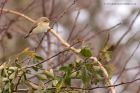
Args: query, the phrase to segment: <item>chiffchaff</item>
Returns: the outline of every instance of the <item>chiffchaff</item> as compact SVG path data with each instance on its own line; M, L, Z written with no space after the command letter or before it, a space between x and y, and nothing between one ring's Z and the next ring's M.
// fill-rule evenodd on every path
M46 32L48 31L49 23L49 19L46 17L42 17L38 19L33 26L29 32L25 37L26 38L28 38L31 34L35 34L39 33Z

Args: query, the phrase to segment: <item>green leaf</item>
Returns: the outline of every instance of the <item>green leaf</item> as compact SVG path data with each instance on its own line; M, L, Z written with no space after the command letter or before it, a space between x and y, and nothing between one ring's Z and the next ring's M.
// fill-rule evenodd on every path
M52 82L53 86L56 86L58 82L58 80L53 80Z
M40 56L36 55L35 54L35 58L41 61L45 59L44 58Z
M4 87L3 93L14 93L12 92L14 88L13 87L13 83L12 82L8 82Z
M57 92L59 92L64 84L64 82L62 78L57 84L56 86Z
M91 50L85 47L86 48L81 49L80 54L85 57L91 57L92 55L92 54Z
M70 85L71 83L71 79L70 75L66 75L64 78L64 81L66 85Z
M32 69L36 71L40 70L39 69L37 66L33 66Z
M4 82L8 82L10 80L7 78L2 78L3 83Z
M64 73L67 69L67 67L65 66L63 66L59 68L60 71L64 71Z
M106 61L110 61L112 58L112 51L107 51L104 56L105 56L106 60Z
M45 70L41 73L44 74L48 77L50 78L54 78L54 76L53 69L50 69L50 71Z
M43 74L37 74L36 77L41 80L47 80L47 76Z
M72 78L76 77L78 72L73 72L71 75Z
M15 78L16 76L16 72L12 73L9 77L10 80L11 78L11 80Z
M73 66L74 68L73 64L69 64L66 68L66 66L61 67L59 70L64 72L64 77L63 75L64 79L62 80L64 80L64 84L69 85L70 85L71 81L71 77Z
M87 86L89 79L90 81L90 75L89 77L88 71L84 65L82 69L81 72L82 70L81 75L82 73L81 78L82 80L85 85L86 86Z
M92 70L92 76L94 80L95 81L93 81L96 86L103 78L102 75L102 71L101 71L99 66L94 66Z
M15 67L9 67L9 70L14 71L15 71L19 68Z

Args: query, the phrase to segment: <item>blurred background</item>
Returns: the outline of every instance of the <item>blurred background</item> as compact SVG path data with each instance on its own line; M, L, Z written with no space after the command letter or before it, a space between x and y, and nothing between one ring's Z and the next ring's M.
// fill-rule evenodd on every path
M22 13L30 17L35 20L43 16L49 17L50 21L50 26L54 28L69 44L73 44L78 41L83 41L75 45L76 48L80 48L85 45L91 48L93 52L94 56L98 56L101 49L107 41L110 47L111 51L113 51L113 57L110 63L114 65L114 70L112 80L113 84L117 84L123 82L131 81L136 79L140 77L140 54L139 56L140 50L139 46L140 40L140 17L139 13L140 9L140 4L139 0L0 0L0 8L4 8L17 11ZM33 25L33 23L25 19L13 14L7 13L0 11L0 60L3 64L10 56L15 55L20 52L24 49L28 47L33 50L35 50L41 56L46 59L64 48L60 41L59 41L50 33L34 35L30 36L27 40L24 39L25 36L29 31ZM64 53L44 64L46 68L56 68L65 64L70 63L75 56L71 53ZM136 81L136 82L123 85L116 87L116 93L140 93L140 81ZM102 89L97 89L95 90L91 90L91 93L101 93ZM103 89L103 93L106 93Z

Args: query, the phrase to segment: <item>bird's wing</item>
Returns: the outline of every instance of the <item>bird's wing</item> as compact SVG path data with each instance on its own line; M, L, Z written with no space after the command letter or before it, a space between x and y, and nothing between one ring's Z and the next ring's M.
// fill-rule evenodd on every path
M31 33L32 33L33 29L37 27L37 24L34 24L28 33L25 37L26 38L28 38Z

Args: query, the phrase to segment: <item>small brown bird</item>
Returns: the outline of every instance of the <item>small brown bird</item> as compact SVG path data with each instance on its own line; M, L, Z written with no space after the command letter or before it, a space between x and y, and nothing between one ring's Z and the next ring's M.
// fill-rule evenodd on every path
M48 31L49 23L49 19L46 17L42 17L38 19L33 26L29 32L25 37L26 38L28 38L31 34L35 34L39 33L46 32Z

